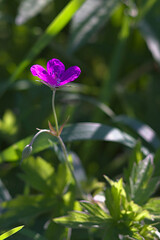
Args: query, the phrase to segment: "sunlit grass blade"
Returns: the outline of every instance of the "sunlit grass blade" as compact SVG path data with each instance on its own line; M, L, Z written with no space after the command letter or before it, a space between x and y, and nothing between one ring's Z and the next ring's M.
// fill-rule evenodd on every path
M8 231L1 235L0 236L0 240L3 240L14 234L22 229L24 226L18 226L20 227L16 227Z

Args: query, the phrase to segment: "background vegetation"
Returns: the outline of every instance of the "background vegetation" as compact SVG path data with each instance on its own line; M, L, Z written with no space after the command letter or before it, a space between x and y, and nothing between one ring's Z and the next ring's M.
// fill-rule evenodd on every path
M18 1L0 0L0 65L1 69L0 84L0 164L0 200L2 204L0 220L1 232L23 224L26 228L17 233L15 239L33 239L65 239L66 231L64 227L55 223L49 224L48 219L63 216L73 209L73 203L69 202L53 204L55 199L47 196L50 193L62 195L66 182L55 180L62 179L66 173L59 161L59 148L49 142L45 136L39 140L33 149L33 155L20 165L23 148L30 142L31 136L36 133L36 128L48 128L48 120L53 123L51 100L52 93L48 88L36 82L30 71L30 67L34 64L39 64L45 67L48 60L58 58L68 67L78 65L82 71L81 75L74 83L72 87L59 90L56 94L56 109L59 121L62 125L68 116L71 124L62 134L68 150L78 166L75 170L81 175L85 191L94 195L105 187L104 174L115 180L125 175L123 171L127 166L132 153L137 164L149 153L155 153L160 146L160 113L160 80L160 2L156 0L123 0L75 0L71 1L41 0L28 0ZM83 235L73 231L72 239L90 239L85 231L81 230ZM87 121L90 125L75 125ZM157 156L155 163L159 164L159 153ZM135 199L136 204L144 205L139 201ZM155 196L159 196L157 185ZM53 173L54 179L47 180ZM95 125L91 123L97 123L103 125ZM154 176L159 177L157 172ZM132 151L136 145L136 150ZM128 169L128 174L132 173ZM6 209L10 210L5 213Z

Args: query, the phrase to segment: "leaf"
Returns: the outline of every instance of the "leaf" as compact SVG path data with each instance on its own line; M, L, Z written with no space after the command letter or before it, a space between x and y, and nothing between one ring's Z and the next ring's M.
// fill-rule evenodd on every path
M67 127L65 127L63 131L61 136L64 142L69 142L83 140L95 140L108 141L120 143L128 147L132 148L135 146L136 142L134 138L122 131L117 128L116 128L106 125L98 123L79 123L75 124L72 124ZM0 162L9 161L17 161L21 158L21 154L25 146L26 145L31 141L31 137L29 137L11 146L5 150L0 154ZM49 147L50 145L49 139L50 140L54 142L57 142L56 138L46 133L44 133L37 137L37 138L33 145L33 149L32 153L37 153ZM148 150L144 148L141 149L147 154Z
M67 92L64 96L64 93L61 97L61 101L66 103L67 102L78 101L82 101L90 103L94 105L95 106L96 106L107 115L112 118L115 114L114 113L107 105L102 102L99 101L95 98L88 96L77 94L67 94Z
M129 188L131 200L132 198L136 204L143 205L146 201L147 203L148 198L154 193L157 188L159 184L160 178L158 177L152 177L154 169L153 161L153 157L154 156L150 155L148 156L138 164L134 163L133 167L129 181Z
M21 166L25 173L26 174L21 174L21 178L31 186L35 189L46 194L53 194L54 190L55 183L54 174L54 170L53 166L44 160L40 157L35 158L31 157L22 162Z
M86 0L86 1L83 5L77 12L73 19L71 29L71 33L69 41L68 51L71 53L75 51L83 45L89 40L90 40L94 33L95 34L104 25L119 2L120 1L114 0Z
M23 223L31 221L35 218L41 214L49 212L51 212L55 207L57 203L54 197L48 197L40 195L32 196L34 195L28 196L24 195L16 197L12 200L5 202L1 203L1 207L5 210L3 214L0 215L0 223L1 229L6 228L16 223L23 222Z
M150 198L148 202L144 205L144 208L148 210L150 213L150 214L154 215L154 219L155 217L160 219L160 198L156 198L158 197L154 198Z
M133 167L133 166L136 162L137 165L143 158L143 154L141 150L141 143L139 142L138 141L132 152L130 156L129 157L129 161L128 166L125 170L124 168L124 173L125 179L128 183L129 181L129 180Z
M144 123L136 119L134 119L124 115L122 115L114 118L114 121L117 123L123 124L131 128L132 130L136 131L137 134L148 143L155 149L158 149L156 148L160 147L160 140L156 133L151 127Z
M22 229L24 226L18 226L20 227L16 227L8 231L1 235L0 236L0 240L3 240L14 234Z
M7 201L11 199L11 196L9 192L5 186L4 185L2 181L1 180L0 178L0 202Z
M69 216L60 217L58 218L54 218L53 221L57 223L62 224L68 227L75 228L91 228L89 227L97 228L101 228L105 226L106 224L111 222L111 220L109 219L104 219L96 217L98 216L93 216L88 214L84 212L71 212L70 211Z
M102 209L99 205L95 203L91 203L86 201L81 201L80 204L85 210L87 210L90 215L98 217L103 219L107 219L111 217L103 210Z
M0 92L0 96L11 86L13 82L15 82L17 78L23 71L39 53L50 43L54 36L55 36L65 27L72 17L82 4L83 4L84 0L73 0L68 3L68 4L59 14L50 24L45 31L37 41L28 52L27 56L21 62L19 66L18 66L6 85L2 88Z
M38 233L39 232L34 232L33 230L25 228L24 227L20 233L21 236L26 237L27 237L27 240L48 240L43 236Z
M51 2L51 0L44 0L46 1L40 0L23 0L20 4L18 11L18 13L15 20L15 23L18 25L24 24L25 22L39 13L47 4Z
M160 170L159 172L160 166L160 149L158 149L155 154L154 159L154 163L155 167L154 172L154 176L158 177L157 176L159 177L160 175Z
M121 209L122 197L126 197L125 190L124 192L123 186L123 182L121 178L118 182L114 182L111 180L106 176L105 175L105 179L110 183L111 187L112 188L107 188L105 192L105 196L106 198L105 202L108 209L110 213L110 214L115 221L118 221L120 219L121 213Z
M141 19L141 15L145 15L145 19L144 17L138 24L139 29L146 42L147 45L155 61L160 65L160 43L159 41L160 35L158 21L159 23L159 13L158 9L160 8L160 2L157 0L147 0L149 1L144 1L144 5L143 8L140 8L140 17Z
M69 152L69 159L70 157L73 164L74 172L74 173L77 180L77 182L82 182L87 181L87 177L83 166L82 167L82 163L80 159L76 153L74 152Z
M140 30L147 44L148 48L150 51L152 55L156 62L160 65L160 46L159 37L154 30L147 21L141 21L139 25Z
M109 74L106 75L101 88L100 96L103 101L103 102L107 102L109 104L111 100L111 98L115 90L115 87L119 78L120 72L123 64L123 60L125 52L127 45L127 41L129 37L130 33L130 20L131 20L127 15L123 15L123 19L121 24L121 28L119 32L119 34L111 59L109 67Z

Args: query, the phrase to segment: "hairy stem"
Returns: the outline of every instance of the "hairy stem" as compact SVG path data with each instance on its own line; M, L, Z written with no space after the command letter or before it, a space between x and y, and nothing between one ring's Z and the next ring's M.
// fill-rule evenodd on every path
M55 96L56 90L54 87L52 98L52 106L53 112L55 123L55 125L57 133L58 133L59 130L57 117L55 109L55 103L54 105L55 100Z
M64 143L60 135L59 134L59 130L57 117L55 109L55 95L56 89L53 90L52 101L52 106L54 117L56 130L57 132L57 136L56 136L58 140L60 145L63 152L66 165L68 168L76 185L81 196L83 198L84 194L83 194L80 186L74 174L74 171L73 171L71 163L69 161L67 151Z

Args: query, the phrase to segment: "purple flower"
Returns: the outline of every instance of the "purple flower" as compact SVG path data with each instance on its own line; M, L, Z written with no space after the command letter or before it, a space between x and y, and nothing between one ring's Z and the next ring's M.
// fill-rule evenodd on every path
M45 70L42 66L38 65L33 65L30 69L33 75L38 77L42 80L39 82L41 82L53 89L61 86L75 80L80 75L81 71L79 67L77 66L73 66L65 70L65 67L63 63L59 60L54 58L54 59L49 60L47 63L47 70Z

